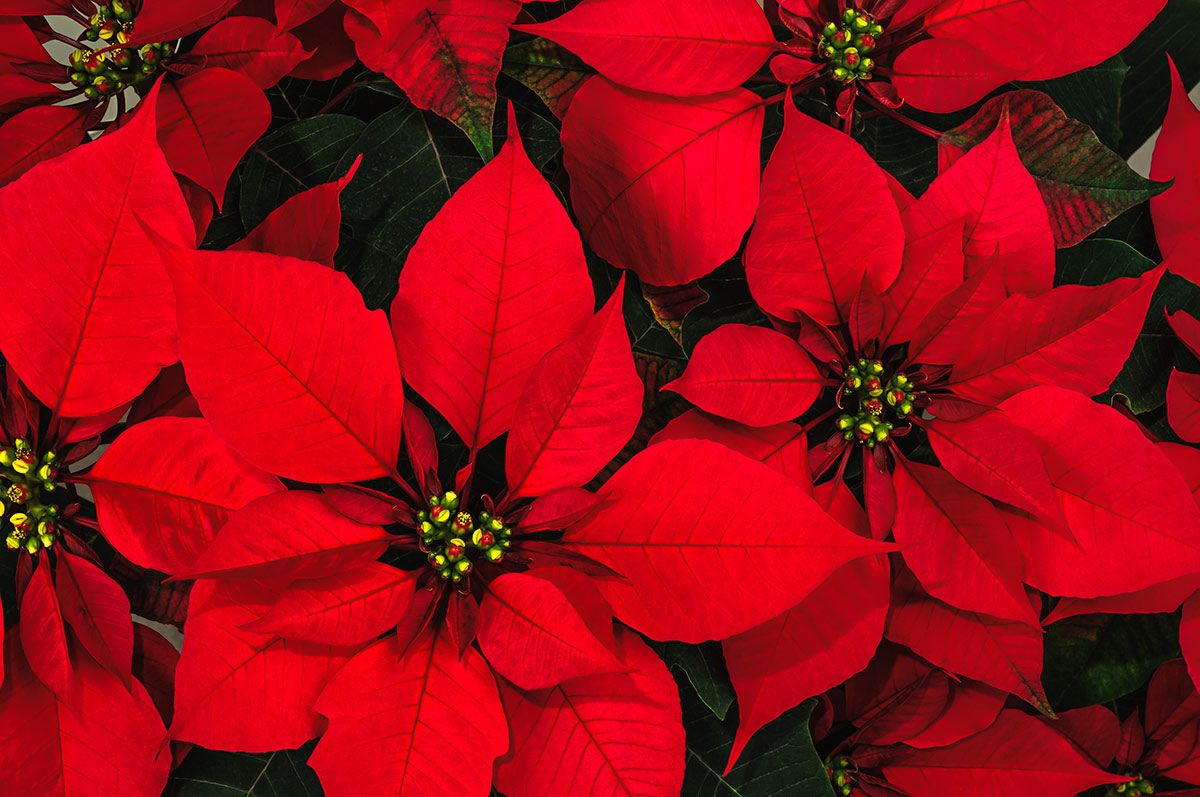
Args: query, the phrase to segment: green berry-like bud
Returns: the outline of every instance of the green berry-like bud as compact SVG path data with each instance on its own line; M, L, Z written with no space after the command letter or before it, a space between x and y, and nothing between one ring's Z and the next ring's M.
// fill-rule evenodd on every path
M832 72L834 79L840 82L845 82L852 77L852 73L844 67L836 67Z
M122 0L113 0L110 4L113 14L118 21L125 22L130 22L134 20L135 14L131 4Z
M905 417L913 411L913 403L907 400L896 406L896 412L899 417Z
M872 23L867 30L867 34L877 39L878 37L882 35L884 30L883 26L877 23Z
M870 19L865 15L858 15L849 23L852 30L859 33L867 32L871 25Z
M503 547L498 546L487 549L486 556L491 562L498 562L504 557L504 551Z
M70 82L77 87L83 87L89 85L91 80L92 76L85 71L75 72L70 74Z
M852 428L855 424L855 419L849 415L842 415L837 418L836 425L838 429L844 431Z
M859 65L860 72L865 75L870 73L876 63L870 58L863 58Z
M465 560L458 561L455 565L456 572L463 575L469 574L473 567L471 561L463 559Z

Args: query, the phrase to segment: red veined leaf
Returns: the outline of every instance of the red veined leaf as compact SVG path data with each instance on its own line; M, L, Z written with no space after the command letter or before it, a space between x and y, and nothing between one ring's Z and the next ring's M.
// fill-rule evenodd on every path
M408 382L445 417L467 446L477 450L509 429L522 387L541 358L590 319L594 296L579 238L559 200L526 156L510 107L509 139L496 157L455 192L421 234L407 258L391 310L396 345Z
M926 594L910 574L902 573L894 579L886 632L887 638L905 645L934 665L954 673L975 679L1018 696L1046 715L1054 716L1041 685L1043 655L1042 633L1025 623L1002 620L975 612L957 609Z
M512 797L532 797L549 794L583 794L665 795L678 793L683 783L685 738L680 715L678 688L662 661L633 633L620 627L616 640L629 673L608 674L576 679L548 690L525 692L501 682L501 695L511 729L513 749L497 763L496 787Z
M10 183L38 163L52 159L69 151L83 141L85 114L75 107L47 106L36 106L24 110L6 120L0 127L0 185Z
M49 557L41 557L20 599L20 644L32 670L40 681L63 701L72 702L71 689L76 679L68 649L65 628L59 601L54 589L50 573L51 563Z
M1186 725L1195 720L1200 709L1200 696L1189 676L1184 660L1177 658L1166 662L1157 669L1151 678L1147 690L1144 728L1149 741L1158 741L1177 733Z
M288 30L301 25L325 11L329 6L333 4L334 0L275 0L274 5L275 16L279 30Z
M904 559L930 595L956 608L1024 623L1040 630L1038 616L1029 602L1022 583L1021 555L1002 517L985 498L958 483L941 469L918 464L898 457L892 481L896 493L897 509L892 531Z
M1037 387L1006 400L1001 407L1011 422L1029 432L1039 443L1048 475L1055 488L1072 540L1010 515L1013 533L1026 558L1026 582L1051 594L1086 598L1129 592L1196 572L1200 567L1200 512L1184 479L1162 451L1144 438L1136 426L1113 409L1094 402L1081 394L1055 387Z
M305 49L315 51L313 55L299 64L291 71L290 76L303 80L325 81L339 76L357 61L355 44L346 33L344 21L350 11L342 3L334 2L320 14L290 31L298 38Z
M1025 389L1041 384L1056 385L1091 396L1105 391L1121 370L1143 326L1151 296L1164 270L1161 266L1137 278L1123 278L1097 286L1064 285L1032 299L1020 294L1011 296L983 322L988 335L976 337L960 354L951 376L954 394L985 403L996 403Z
M1180 371L1172 368L1166 393L1168 419L1171 427L1182 439L1193 443L1200 442L1200 375Z
M92 562L62 550L58 555L55 573L56 592L63 617L84 647L100 665L114 674L129 688L134 640L129 601L120 586Z
M373 560L383 553L391 537L379 527L355 523L333 509L318 492L286 491L268 494L252 501L229 518L212 544L179 578L206 578L210 577L267 579L324 578L353 565Z
M1084 614L1107 613L1150 613L1173 612L1190 596L1200 588L1200 575L1192 575L1149 586L1139 591L1088 599L1066 597L1061 599L1043 621L1046 626L1059 620Z
M847 680L845 686L846 716L857 727L866 728L887 712L897 703L929 679L931 673L937 670L907 649L884 639L868 666Z
M133 622L134 643L132 663L133 676L145 687L164 723L169 723L173 715L175 671L180 655L175 646L156 630L140 622Z
M575 56L549 39L540 38L512 45L505 50L502 69L505 74L520 82L536 94L559 119L564 118L571 100L578 89L596 71Z
M238 16L222 20L208 30L188 52L190 56L203 56L205 68L219 67L233 70L248 78L261 89L273 87L299 63L309 56L297 38L289 33L281 32L267 20L256 17Z
M982 494L1036 514L1048 522L1062 523L1061 514L1054 491L1033 438L1010 422L1001 412L987 412L975 418L956 422L937 419L922 424L932 448L943 468L958 481Z
M746 276L755 298L765 311L785 319L793 319L793 311L799 309L822 324L836 324L845 318L866 274L877 292L891 284L900 270L904 248L905 230L884 173L862 147L850 137L800 112L789 99L784 107L785 129L765 169L755 224L748 240L745 255ZM846 213L848 185L853 185L855 213Z
M239 627L261 616L278 599L278 591L261 583L200 581L192 590L181 657L176 670L175 718L169 731L170 739L190 741L208 748L260 752L297 747L320 734L326 724L313 707L331 677L351 659L356 649L289 641L277 635L251 632Z
M519 520L519 529L525 533L548 530L560 530L580 520L596 508L601 503L595 494L581 488L566 487L555 490L537 498L529 506Z
M906 222L906 239L901 268L894 282L882 296L885 312L884 331L879 338L884 345L911 340L920 322L940 300L962 284L964 280L964 221L960 218L950 220L945 226L934 228L918 224L921 237L908 229L910 214L906 211L901 213L901 219Z
M683 96L711 94L735 88L755 73L778 46L762 8L752 0L703 0L684 5L666 0L588 0L549 22L533 25L514 25L517 30L544 36L570 49L612 81L634 89Z
M753 459L761 461L789 478L805 492L811 494L812 484L807 443L803 427L793 423L756 428L708 415L698 410L690 410L672 421L651 440L651 444L676 439L697 438L721 443Z
M137 19L134 42L139 45L148 42L173 41L209 25L222 17L236 4L238 0L189 0L185 3L174 0L147 0L141 4Z
M1175 313L1167 313L1167 321L1172 330L1184 345L1195 355L1200 357L1200 320L1185 312L1177 312Z
M1083 7L1066 0L952 0L933 9L926 23L926 31L936 37L962 40L977 47L999 61L1020 66L1020 79L1039 80L1057 77L1097 64L1122 50L1163 8L1166 0L1096 0ZM1069 53L1049 43L1062 31L1057 22L1067 16L1077 21L1078 33L1072 39Z
M165 729L146 690L135 680L128 691L117 678L80 651L73 659L76 683L70 704L59 700L40 683L25 660L19 643L24 629L11 628L4 652L7 675L0 689L0 744L6 751L6 766L0 769L0 792L13 795L158 795L166 785L171 757L157 755Z
M510 26L521 9L517 0L440 0L418 3L389 0L354 0L345 19L345 29L356 45L358 56L371 70L382 72L396 82L414 104L447 118L465 132L485 160L492 159L491 131L496 100L495 86Z
M727 774L754 733L784 712L842 682L869 663L882 636L888 601L888 567L883 557L857 559L842 566L794 608L743 633L724 640L722 648L739 706L738 728L726 768ZM850 590L855 600L844 599Z
M61 417L97 416L134 398L176 354L174 302L159 256L134 217L135 213L162 235L191 242L192 226L176 182L154 140L154 125L158 93L155 89L141 104L141 110L118 131L40 165L0 190L0 231L5 246L0 271L10 306L0 317L0 345L9 364L38 399ZM93 202L83 215L72 203L47 202L45 197L78 196L81 184L102 201ZM37 207L36 218L22 210Z
M701 339L695 346L683 376L663 386L678 393L703 410L756 427L778 424L798 417L810 407L827 382L812 360L794 340L772 329L731 323L721 325Z
M1174 184L1167 192L1151 199L1150 205L1158 244L1171 270L1194 282L1200 282L1200 172L1196 166L1194 147L1200 136L1200 110L1193 104L1174 64L1168 55L1171 78L1171 99L1159 138L1155 145L1150 177L1155 180L1175 180Z
M880 746L904 742L923 733L944 715L952 701L951 677L940 669L930 669L917 681L907 686L870 718L854 736L855 743L864 743Z
M403 414L404 439L405 447L411 466L415 473L418 485L423 492L431 494L436 491L426 485L428 474L437 474L439 460L436 437L431 424L422 411L410 402L406 402Z
M128 428L109 447L87 476L96 504L97 515L104 537L125 556L138 565L174 574L188 568L209 545L232 513L259 497L284 490L279 480L247 463L216 436L203 418L155 418Z
M489 583L487 592L480 605L479 647L496 672L523 689L544 689L573 678L620 671L625 668L593 633L562 591L549 581L519 573L505 573Z
M343 177L333 182L319 185L291 197L237 243L230 245L229 249L258 251L307 260L334 267L334 256L337 249L341 221L340 194L353 177L361 161L361 154Z
M168 162L173 170L191 179L210 193L220 209L224 200L226 184L236 165L253 142L266 131L271 117L270 106L260 88L246 76L223 68L211 68L163 84L159 113L158 138Z
M956 680L950 683L950 702L939 718L920 732L905 739L904 744L917 748L943 747L978 732L991 725L1005 704L1007 693L973 680Z
M0 0L0 14L9 15L38 15L53 14L57 12L68 12L72 7L72 0Z
M1041 718L1042 722L1071 741L1101 767L1106 767L1114 761L1121 738L1120 722L1112 711L1099 704L1060 713L1056 720Z
M1200 593L1194 593L1185 600L1182 605L1182 616L1179 634L1180 645L1182 654L1188 666L1188 671L1194 684L1200 681Z
M913 794L973 794L982 797L996 797L1028 791L1031 784L1036 784L1037 793L1046 797L1069 797L1094 786L1123 782L1128 778L1107 773L1085 758L1069 741L1037 719L1015 709L1001 711L995 722L985 730L947 747L925 750L901 751L881 767L887 780Z
M604 308L579 332L546 354L530 373L516 405L506 447L505 467L511 500L521 496L539 496L558 488L579 486L589 480L614 457L631 438L642 413L642 382L635 369L622 310L623 278Z
M365 480L394 473L401 439L402 385L393 342L382 312L367 312L360 293L343 273L306 261L253 252L204 252L168 248L178 304L181 355L194 396L216 433L253 464L284 477L317 483Z
M971 105L995 89L1020 75L1022 70L1006 61L998 61L978 48L962 41L936 38L918 42L902 50L895 60L892 79L899 94L915 108L936 113L949 113Z
M1116 758L1117 763L1122 766L1131 766L1141 759L1145 744L1145 733L1142 723L1141 710L1135 710L1133 714L1127 716L1121 723L1120 730L1121 736Z
M580 571L570 566L531 567L524 575L548 581L562 592L575 610L587 625L592 634L610 651L617 650L614 635L613 613L611 607L604 598L592 579Z
M597 583L619 619L654 638L693 641L721 639L747 630L796 605L841 565L857 557L887 550L889 546L859 538L835 523L803 490L770 468L710 441L678 440L659 443L634 456L597 493L610 502L566 532L562 542L624 574L625 579L602 579ZM761 565L770 560L773 573L787 576L763 578ZM713 472L723 476L714 482Z
M976 272L963 283L936 301L927 314L918 321L908 348L907 360L911 363L928 363L949 364L955 362L962 352L977 336L977 330L985 319L1007 296L999 269L998 253L987 266Z
M462 657L446 637L426 637L401 658L394 638L385 638L362 651L341 671L320 696L317 709L329 719L329 727L309 759L329 797L376 795L453 793L473 797L483 797L489 793L494 759L508 749L509 733L495 681L481 655L469 647Z
M375 492L357 485L322 485L322 492L330 506L340 513L356 522L368 525L386 525L397 521L399 514L411 511L398 500L386 494Z
M678 285L705 275L735 254L755 214L759 188L759 148L765 102L743 88L701 98L678 99L627 90L596 76L586 82L574 96L563 125L564 164L571 178L571 202L590 248L613 265L634 270L643 282L659 286Z
M277 635L290 640L336 645L357 645L369 641L398 623L411 607L415 585L415 575L378 562L368 562L354 568L323 578L293 582L261 618L241 627L246 630Z

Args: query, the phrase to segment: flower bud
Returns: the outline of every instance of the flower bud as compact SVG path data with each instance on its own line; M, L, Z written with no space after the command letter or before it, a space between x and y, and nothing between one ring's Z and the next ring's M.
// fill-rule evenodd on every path
M859 69L862 74L869 74L872 70L875 64L872 58L863 58L859 65Z
M872 376L866 380L865 385L869 396L876 398L882 396L884 391L881 380L876 376Z
M13 483L7 490L5 494L8 500L13 503L24 503L30 497L31 491L26 485Z
M132 50L124 49L118 49L109 52L110 59L115 66L121 69L130 69L135 65L137 60L135 55Z
M875 430L875 425L869 421L863 421L857 426L856 431L857 436L860 440L865 441L872 436Z
M883 403L877 399L873 398L863 403L863 408L870 416L880 417L883 413Z
M852 77L852 73L848 70L842 67L836 67L832 72L834 79L840 82L845 82Z
M444 524L448 522L451 514L450 510L443 506L433 506L430 511L430 516L433 522L439 524Z
M471 515L465 512L460 512L455 517L453 523L453 528L456 533L465 534L471 530L473 525Z
M457 561L461 559L465 553L465 542L459 538L450 539L445 551L447 558L451 561Z
M907 400L896 406L896 412L899 417L904 417L911 413L913 409L913 403Z
M157 66L162 59L162 54L157 46L151 44L143 45L139 50L139 55L145 64Z
M822 30L823 37L830 38L838 32L838 26L832 22L828 22Z
M442 554L439 553L435 554L431 554L428 559L429 562L434 568L439 570L445 567L448 562L447 558Z
M877 23L872 23L867 29L867 34L877 39L879 37L883 34L884 30L883 26Z
M504 557L504 550L500 547L495 547L487 549L486 556L491 562L498 562Z
M870 362L867 369L869 374L876 376L881 375L884 371L884 367L882 362L878 360Z
M135 14L134 10L131 4L125 0L111 0L110 6L116 19L122 22L130 22L134 20Z
M90 84L91 78L92 76L85 71L78 72L72 72L69 77L71 83L77 87L84 87Z
M465 575L470 573L473 567L472 563L468 560L461 560L455 564L455 570L460 574Z
M849 415L840 415L835 422L838 429L844 431L852 428L855 424L855 419Z
M838 31L830 40L831 45L836 49L841 50L849 46L852 37L846 32L842 31Z
M857 49L853 47L849 47L844 51L843 62L847 67L852 68L856 67L860 61Z
M843 22L846 24L852 24L854 20L858 17L858 12L850 8L846 8L843 13Z
M25 543L25 548L29 554L36 554L40 547L40 541L35 537L30 537Z
M487 525L488 530L495 532L501 532L505 528L502 521L499 517L492 517Z
M53 465L45 464L38 469L38 478L44 481L52 481L56 478L58 471Z
M6 546L10 549L15 550L21 548L21 542L13 535L9 535L6 539Z
M880 443L885 442L889 439L890 433L888 429L883 427L879 427L875 429L874 436L874 440Z
M861 53L866 54L872 51L877 44L877 40L869 34L863 34L854 38L853 43Z

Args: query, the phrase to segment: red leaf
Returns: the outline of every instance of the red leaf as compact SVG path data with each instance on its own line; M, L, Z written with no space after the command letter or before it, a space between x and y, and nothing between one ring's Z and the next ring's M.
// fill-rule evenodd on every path
M511 500L521 496L539 496L558 488L579 486L594 476L630 441L642 413L642 382L635 369L622 311L623 279L606 305L581 331L552 350L533 368L517 402L506 447L505 467Z
M654 285L678 285L705 275L735 254L754 216L759 186L759 144L764 116L764 101L742 88L701 98L679 99L625 90L599 77L593 77L576 92L562 127L564 162L571 179L571 202L591 249L615 266L634 270L642 281Z
M1094 705L1078 709L1062 712L1056 720L1041 719L1046 725L1066 737L1091 758L1093 762L1102 767L1107 767L1114 761L1121 738L1120 722L1112 711L1100 705Z
M145 0L137 16L135 43L140 44L148 42L173 41L211 24L222 17L236 4L238 0L190 0L183 2L176 0Z
M275 16L280 30L289 30L306 22L322 13L332 4L335 0L275 0L274 5Z
M64 620L71 625L76 637L99 664L117 676L128 688L130 683L134 640L129 601L121 587L93 563L62 550L58 555L55 577L56 591Z
M789 320L797 308L825 325L843 321L866 275L878 293L893 282L901 267L906 234L885 174L856 141L799 111L790 100L784 103L785 129L765 170L756 221L748 241L745 256L746 274L752 293L764 311ZM846 213L847 185L854 185L855 213ZM864 239L863 230L870 230L870 244Z
M971 105L995 89L1020 75L1021 70L1003 61L998 61L979 49L965 42L951 39L927 39L906 48L897 56L894 65L893 82L900 95L915 108L936 113L949 113Z
M132 400L177 353L172 292L158 255L133 214L165 236L189 242L193 235L187 208L153 137L157 92L153 92L141 103L142 109L119 130L46 163L0 189L0 204L9 208L39 208L36 217L17 211L0 216L0 233L6 248L0 271L9 307L0 317L0 343L7 361L37 398L57 415L74 418L98 415ZM96 198L84 214L72 202L47 202L45 198L78 196L82 184Z
M887 780L913 794L972 794L981 797L998 797L1025 792L1034 784L1038 794L1047 797L1069 797L1094 786L1125 781L1125 777L1108 774L1088 761L1071 743L1037 719L1014 709L1003 711L988 729L947 747L907 752L902 750L882 769Z
M399 622L412 605L415 575L378 562L368 562L352 569L323 578L293 582L262 618L240 627L246 630L275 634L290 640L337 645L357 645L370 641Z
M550 794L585 794L664 795L679 793L683 781L685 741L677 688L665 665L634 633L622 628L616 637L629 674L609 674L576 679L547 691L525 692L502 683L501 694L512 732L513 750L496 764L496 787L511 797L533 797Z
M1150 200L1150 204L1157 240L1171 270L1194 282L1200 281L1200 169L1196 167L1194 145L1200 138L1200 110L1193 104L1174 64L1168 56L1171 75L1171 99L1159 138L1154 148L1151 178L1155 180L1175 180L1174 185L1164 193Z
M164 83L159 114L158 138L171 169L194 181L212 194L220 210L223 204L226 184L236 165L253 142L266 131L271 117L270 106L262 92L249 78L227 69L214 68Z
M72 686L77 682L68 649L65 628L59 602L53 586L50 574L51 563L48 557L41 558L19 600L21 621L19 641L30 667L40 681L48 687L62 701L73 702ZM16 644L15 635L10 634L10 644ZM7 683L12 683L11 665Z
M187 417L200 417L199 409L186 383L183 368L179 362L162 370L159 375L133 403L126 421L127 425L131 426L153 417L164 416Z
M366 312L361 294L344 274L306 261L249 252L206 252L172 249L170 270L178 298L180 352L194 396L217 434L255 465L287 478L318 483L365 480L394 473L400 445L402 385L393 342L382 312Z
M826 383L811 359L793 339L772 329L731 323L721 325L705 336L696 344L684 374L663 387L679 393L703 410L753 426L770 426L801 416L811 405Z
M608 481L598 494L611 502L565 533L563 542L628 577L596 582L620 619L653 638L692 641L720 639L745 631L796 605L838 567L857 557L886 550L888 546L859 538L832 521L800 488L768 467L709 441L679 440L659 443L636 455ZM787 577L765 577L760 567L768 560L772 571Z
M175 646L157 631L140 622L133 623L134 641L132 667L134 677L143 684L164 722L169 723L173 715L175 684L175 671L180 655Z
M1031 388L1005 401L1002 408L1011 422L1029 432L1039 442L1046 468L1063 510L1070 538L1012 516L1012 529L1026 559L1026 582L1052 594L1076 597L1096 597L1133 591L1200 571L1200 513L1186 483L1165 455L1141 435L1140 430L1116 411L1075 392L1052 387Z
M1172 330L1184 345L1195 355L1200 357L1200 320L1185 312L1177 312L1175 313L1167 313L1167 321Z
M0 130L0 186L11 182L38 163L58 157L80 144L83 139L83 126L85 115L78 108L55 106L35 106L22 111L5 121Z
M622 665L593 633L562 591L549 581L517 573L506 573L492 581L480 606L480 648L495 670L522 689L541 689L557 685L572 678L623 670Z
M510 26L521 9L517 0L437 0L419 3L391 0L351 0L352 11L345 18L345 29L356 44L359 58L371 70L382 72L395 81L417 107L434 111L454 123L465 132L485 160L492 159L491 133L496 97L495 87Z
M1195 443L1200 441L1200 375L1183 372L1172 368L1166 392L1168 419L1171 428L1185 441Z
M463 659L445 637L432 641L428 636L399 660L395 640L387 637L358 654L327 687L318 700L318 710L329 718L329 728L309 759L329 797L396 794L454 794L469 797L483 797L489 793L494 759L507 749L510 737L493 676L480 654L468 647Z
M803 427L792 422L768 427L754 428L708 415L698 410L690 410L672 421L651 440L651 444L676 439L696 438L721 443L753 459L759 460L789 478L805 492L811 494L812 478L809 466L809 455Z
M130 427L114 441L88 475L104 537L135 564L173 574L188 568L213 540L232 513L259 497L284 490L278 479L251 466L217 437L203 418L155 418Z
M634 89L683 96L711 94L736 88L759 69L770 54L779 48L761 7L752 0L703 0L684 5L666 0L589 0L551 21L535 25L514 25L514 29L544 36L572 50L612 81Z
M408 382L446 418L467 446L477 450L509 429L521 391L538 360L588 321L594 296L578 236L559 200L526 156L510 110L510 137L499 154L453 194L423 231L407 258L391 313L397 349L403 359Z
M519 529L526 533L535 531L560 530L580 520L594 510L601 503L595 494L584 489L567 487L558 489L536 499L530 504L520 519Z
M244 631L238 627L259 617L278 598L278 593L260 584L201 581L194 588L184 635L183 651L176 670L175 715L169 737L215 749L260 752L297 747L320 734L325 724L314 708L315 701L332 676L352 658L355 649L288 641L276 635Z
M309 56L297 38L289 33L281 33L266 19L238 16L220 21L206 32L189 51L190 56L203 56L205 68L226 68L242 74L263 90L272 87L298 64Z
M976 681L955 680L950 685L950 703L940 717L918 734L903 740L906 745L920 748L943 747L978 732L991 725L1003 707L1007 697L1006 693Z
M945 226L934 228L917 221L916 227L920 232L909 229L911 215L906 211L900 215L905 224L906 245L904 249L902 266L894 282L882 296L885 310L884 332L879 338L884 345L912 340L919 323L939 301L961 285L964 279L964 223L962 218L952 219Z
M24 660L19 642L21 633L12 628L5 646L7 677L0 689L0 744L6 751L6 766L0 769L0 793L15 795L152 795L161 793L167 782L170 757L157 755L165 729L146 690L136 680L128 692L118 679L81 652L74 660L76 683L71 704L59 701L36 678Z
M244 579L324 578L352 566L375 559L385 550L392 537L378 527L358 524L332 509L318 492L288 491L269 494L254 500L230 517L211 546L178 579L217 577Z
M291 31L306 49L316 50L311 57L303 61L292 70L290 76L303 80L325 81L337 77L357 61L355 44L346 33L344 21L350 11L342 3L334 2L323 12Z
M1194 593L1183 602L1182 609L1182 617L1179 634L1180 647L1184 658L1188 665L1189 674L1194 684L1200 682L1200 593Z

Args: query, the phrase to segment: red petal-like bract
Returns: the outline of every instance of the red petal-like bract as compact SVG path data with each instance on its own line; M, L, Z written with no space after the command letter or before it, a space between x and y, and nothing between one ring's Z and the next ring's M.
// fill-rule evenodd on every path
M544 36L570 49L612 81L633 89L682 96L711 94L735 88L756 72L778 47L762 8L753 0L704 0L683 4L669 0L587 0L564 15L542 24L513 26L518 30Z
M1200 442L1200 375L1176 370L1172 370L1167 387L1166 396L1169 425L1182 439L1193 443Z
M51 560L43 556L36 566L20 600L20 643L30 667L40 681L64 701L71 701L74 676L61 609L50 574ZM10 634L10 645L17 642L16 635Z
M394 473L400 446L400 425L403 404L402 385L390 332L382 312L365 310L362 296L344 274L310 262L253 252L202 252L170 248L167 253L178 302L180 353L195 398L216 433L255 465L286 478L318 483L364 480Z
M398 294L391 308L395 344L409 384L448 420L465 445L478 450L510 428L518 398L536 362L590 319L594 296L578 235L554 192L529 161L510 115L510 137L499 154L453 194L422 232L401 272Z
M6 310L0 316L0 344L6 360L40 401L63 417L87 417L104 413L133 399L163 367L177 359L172 291L158 255L134 214L165 237L188 242L193 238L192 224L177 184L155 142L154 126L158 92L151 92L134 118L114 133L35 167L16 181L0 189L0 278L5 286ZM71 202L47 202L47 197L77 197L82 185L97 199L84 214Z
M332 675L350 660L355 649L288 641L274 634L254 633L239 628L261 616L278 597L276 590L252 583L201 581L192 589L182 652L176 671L175 717L170 730L171 738L191 742L213 749L260 752L297 747L321 733L326 724L312 706Z
M4 122L0 129L0 186L9 183L40 162L51 159L65 153L79 144L83 139L85 114L79 108L55 106L35 106L22 111Z
M677 440L657 444L636 455L606 483L598 494L609 501L580 524L568 529L562 542L609 566L626 577L596 581L618 618L653 638L696 642L724 638L747 630L796 605L841 565L860 556L885 551L888 547L858 537L835 523L803 490L767 466L709 441ZM761 568L768 562L772 571L787 577L766 577Z
M135 41L140 44L145 42L172 41L209 25L220 18L236 4L238 0L188 0L184 2L177 0L144 0L137 17Z
M156 630L142 623L133 623L134 639L133 666L133 674L142 684L150 696L164 721L169 723L173 714L175 671L180 655L175 646Z
M128 685L130 681L134 640L129 601L121 587L91 561L63 550L58 554L55 573L55 587L64 620L71 626L76 637L95 660Z
M767 312L785 319L793 318L793 310L801 310L820 323L834 324L846 318L852 301L862 285L864 274L878 293L892 283L900 269L904 250L905 230L884 173L856 141L801 112L788 100L785 104L785 130L765 169L756 221L747 244L745 256L746 276L755 299ZM854 185L855 213L846 213L846 185ZM863 231L870 230L870 240L864 238Z
M880 339L885 346L891 343L911 340L920 322L940 300L962 284L964 272L964 221L961 217L950 221L942 227L932 227L921 218L916 221L917 230L911 229L913 214L907 209L901 213L906 239L902 265L895 281L881 297L884 307L885 318Z
M661 660L633 632L618 628L617 643L629 672L577 679L548 690L526 692L502 683L501 694L511 730L513 749L496 764L496 787L511 797L536 797L551 794L625 795L629 797L655 797L678 794L683 780L685 739L681 721L678 688Z
M951 39L932 39L919 42L903 50L896 59L892 79L897 90L903 98L916 108L937 113L947 113L969 106L1003 84L1020 75L1021 69L995 59L968 43Z
M683 375L664 387L679 393L703 410L753 426L769 426L796 418L810 407L827 382L811 359L793 339L772 329L731 323L722 325L703 337L696 345Z
M480 654L469 647L462 658L447 638L426 639L401 656L394 637L388 637L358 654L336 677L319 697L318 710L329 718L329 728L309 759L329 797L368 797L403 794L431 795L446 794L483 797L489 793L494 759L508 749L509 734L494 678Z
M278 479L247 463L214 434L207 421L197 418L158 417L130 427L114 441L88 475L104 537L134 564L172 574L185 570L202 554L231 515L254 499L284 489Z
M60 701L34 677L22 654L18 629L12 628L4 652L6 677L0 689L0 748L5 749L5 766L0 769L0 792L9 795L159 795L166 784L171 756L159 754L164 729L156 708L142 685L134 680L129 688L82 652L73 658L76 684L70 704Z
M1124 781L1123 777L1109 774L1093 764L1065 738L1037 719L1013 708L1001 712L995 723L985 730L948 747L900 753L882 768L888 781L915 795L971 794L980 797L1001 797L1033 791L1041 797L1070 797L1093 786Z
M1200 110L1192 102L1173 62L1171 62L1171 99L1161 132L1154 148L1151 176L1154 180L1175 180L1171 189L1149 200L1157 241L1170 269L1194 282L1200 282L1200 169L1197 165L1195 148L1200 136Z
M809 455L803 427L797 424L789 423L767 427L755 428L705 414L697 410L690 410L669 423L666 428L652 439L651 444L672 439L696 438L722 443L747 456L765 463L790 479L808 494L812 492L812 478L808 459Z
M327 8L333 4L334 0L275 0L274 5L275 16L280 30L289 30L303 24L322 13Z
M558 488L581 486L605 466L631 438L642 413L642 382L635 369L622 310L623 280L605 306L581 331L552 350L533 369L517 403L507 443L505 465L510 500L520 496L540 496Z
M1039 441L1048 474L1055 488L1071 538L1067 538L1033 521L1009 523L1026 559L1025 581L1052 594L1076 597L1095 597L1129 592L1196 572L1200 567L1200 512L1185 481L1163 453L1143 437L1139 429L1115 410L1099 404L1078 393L1054 387L1039 387L1019 393L1001 405L1011 422L1024 429Z
M759 152L765 101L741 88L700 98L679 99L628 90L594 76L575 94L563 124L564 163L571 178L571 201L589 246L614 265L634 270L642 281L655 285L678 285L705 275L736 253L756 211L759 187Z
M308 55L296 37L288 33L281 33L267 20L255 17L232 17L221 21L208 30L189 51L190 56L203 56L205 68L220 67L235 71L248 78L262 90L272 87Z

